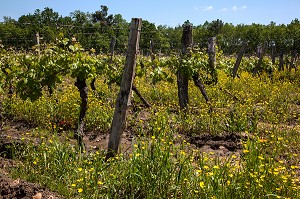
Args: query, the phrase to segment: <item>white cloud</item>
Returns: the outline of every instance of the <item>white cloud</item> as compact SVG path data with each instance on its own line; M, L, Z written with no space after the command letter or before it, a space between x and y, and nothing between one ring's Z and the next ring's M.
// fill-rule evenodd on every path
M242 7L233 6L232 9L234 11L242 10L247 9L247 6L240 6Z
M213 6L206 6L206 8L205 6L203 10L205 11L209 11L213 10Z
M223 8L218 11L220 11L224 12L228 11L228 8Z
M230 11L230 10L235 12L236 11L247 9L248 7L244 5L245 6L240 6L240 7L235 5L230 8L224 7L220 9L217 9L217 11L221 12L225 12ZM203 6L197 7L196 5L193 9L197 11L199 10L206 11L210 11L214 10L214 7L210 5L211 6Z

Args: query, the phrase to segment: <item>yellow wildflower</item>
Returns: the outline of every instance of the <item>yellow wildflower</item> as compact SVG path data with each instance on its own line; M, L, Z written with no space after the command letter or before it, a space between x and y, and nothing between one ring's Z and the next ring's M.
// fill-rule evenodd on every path
M199 184L202 189L204 189L205 185L204 187L204 182L202 180Z

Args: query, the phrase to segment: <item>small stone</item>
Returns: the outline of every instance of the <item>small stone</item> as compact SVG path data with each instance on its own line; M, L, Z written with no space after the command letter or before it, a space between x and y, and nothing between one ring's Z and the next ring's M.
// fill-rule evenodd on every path
M40 193L35 194L37 195L32 196L32 199L42 199L42 194Z
M20 183L20 179L17 179L12 182L12 186L15 186L19 184Z

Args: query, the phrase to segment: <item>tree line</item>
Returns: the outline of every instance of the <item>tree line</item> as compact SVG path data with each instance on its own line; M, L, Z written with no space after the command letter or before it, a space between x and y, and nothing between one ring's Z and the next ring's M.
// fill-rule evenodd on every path
M86 49L95 49L96 52L109 53L110 43L112 37L116 38L115 53L125 53L128 38L129 28L129 23L123 18L121 14L109 14L107 6L101 5L99 10L92 13L87 13L77 10L64 17L60 15L52 9L47 7L42 10L37 9L32 13L20 16L17 20L8 17L4 17L4 22L0 24L0 45L6 48L10 47L21 50L30 50L37 42L35 37L38 32L41 44L54 43L59 39L66 38L72 38L78 42ZM248 46L245 53L253 54L257 53L258 46L265 44L270 52L275 49L277 53L296 53L300 51L300 21L297 19L292 20L290 24L277 24L271 21L268 25L256 24L254 23L250 25L242 24L234 25L231 23L224 23L222 20L218 19L210 22L206 21L203 25L193 25L194 44L201 48L207 48L207 44L208 38L216 37L218 46L225 54L229 54L238 53L241 45L246 42ZM157 53L169 54L174 51L180 52L181 44L182 26L191 23L187 20L181 25L174 27L163 25L158 25L143 19L143 23L140 41L140 49L143 54L149 54L149 42L152 41Z

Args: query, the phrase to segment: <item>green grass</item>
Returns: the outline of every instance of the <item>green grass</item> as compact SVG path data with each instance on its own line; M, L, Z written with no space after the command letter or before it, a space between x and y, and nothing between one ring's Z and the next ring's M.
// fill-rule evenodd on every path
M45 96L35 102L23 101L14 96L5 102L4 111L18 119L27 121L45 129L41 134L38 129L34 131L41 141L38 145L33 142L25 146L15 154L16 158L22 160L22 164L12 170L12 175L42 184L68 198L226 198L300 198L299 168L300 144L299 126L300 110L299 106L300 88L299 81L300 73L298 71L291 74L284 72L274 74L273 79L269 79L267 75L263 74L259 77L253 77L249 73L243 72L240 77L233 80L220 71L218 84L208 86L207 91L212 100L212 112L201 95L199 90L193 86L192 81L190 87L190 112L187 114L179 112L177 102L176 85L165 82L153 86L145 79L137 79L138 88L154 107L149 111L138 107L142 103L134 96L134 106L141 111L131 114L128 118L127 125L135 136L132 146L133 152L121 154L105 162L105 151L79 151L68 139L62 140L57 133L68 133L61 124L62 120L71 127L75 128L78 114L79 94L73 86L65 85L55 91L55 95L50 97ZM203 152L183 139L188 133L199 134L208 133L212 134L233 133L240 134L250 134L249 138L242 143L243 149L228 156L219 156L210 152ZM89 94L89 110L86 117L87 131L107 132L111 123L115 94L109 91L108 87L99 80L97 86L99 95ZM148 113L146 118L139 117L141 113ZM231 93L224 92L224 88ZM238 100L232 97L236 96Z

